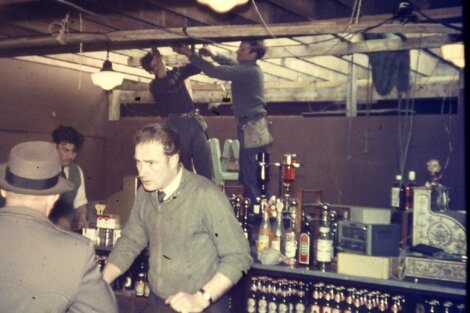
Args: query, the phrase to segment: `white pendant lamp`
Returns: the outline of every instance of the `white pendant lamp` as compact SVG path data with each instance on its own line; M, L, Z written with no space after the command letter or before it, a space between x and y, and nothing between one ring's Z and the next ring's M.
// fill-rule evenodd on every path
M245 4L249 1L247 0L197 0L199 3L208 5L210 8L218 13L225 13L229 11L234 8L234 7L240 5Z
M461 68L465 68L465 58L464 47L463 43L451 43L453 44L448 44L441 47L442 56L444 59L453 63L457 66Z
M104 62L102 68L99 72L93 73L91 76L93 84L98 86L105 90L111 90L116 87L122 84L124 78L122 74L117 72L113 71L111 62L108 58L109 56L109 52L107 52L106 60Z

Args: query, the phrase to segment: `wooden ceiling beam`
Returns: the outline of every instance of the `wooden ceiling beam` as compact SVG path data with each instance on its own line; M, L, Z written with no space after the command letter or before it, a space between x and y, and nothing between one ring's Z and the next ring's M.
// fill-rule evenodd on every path
M269 102L342 102L346 101L347 87L347 80L332 82L297 82L278 84L266 84L265 93L266 100ZM437 98L453 96L458 96L460 86L456 85L455 77L434 77L418 79L414 88L413 95L415 99ZM194 101L198 103L221 102L221 90L216 88L209 90L193 85L193 89ZM139 91L122 91L121 96L120 103L135 103L135 99L140 99L140 103L153 103L152 95L147 91L141 90ZM370 87L365 79L357 81L358 88L357 92L358 102L363 103L370 100L368 93ZM395 88L389 95L381 96L374 91L372 97L372 101L397 99L397 94Z
M65 45L48 36L36 38L20 38L0 40L0 57L33 54L75 52L80 42L85 43L89 51L105 50L107 46L111 49L120 49L148 47L152 45L167 45L172 42L178 41L191 42L202 42L204 38L218 42L254 38L267 38L272 37L262 25L226 25L222 26L208 26L188 27L185 31L179 28L161 29L148 29L111 32L107 34L67 34L64 39ZM344 31L347 24L340 24L334 20L325 22L307 22L274 24L270 24L270 31L279 37L340 33ZM443 34L458 33L458 31L436 23L426 24L403 24L397 23L384 24L368 31L380 33L386 32L417 33L439 33ZM352 25L348 28L348 32L359 32L367 28L377 25L377 19Z
M267 52L264 58L266 59L273 58L278 58L286 55L285 48L289 49L292 54L301 57L309 57L327 55L346 55L354 53L365 53L385 51L407 50L414 49L439 47L445 44L451 43L452 39L446 35L434 35L420 38L409 38L405 41L400 39L388 39L368 40L352 43L347 43L336 40L315 44L285 47L271 47Z

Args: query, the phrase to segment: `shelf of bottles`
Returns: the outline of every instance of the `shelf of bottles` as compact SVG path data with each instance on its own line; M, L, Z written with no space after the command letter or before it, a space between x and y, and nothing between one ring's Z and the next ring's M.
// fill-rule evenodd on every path
M150 293L150 287L148 281L148 256L145 251L135 259L135 260L128 270L116 279L111 286L114 291L119 294L144 298L148 297ZM96 261L101 272L103 270L108 260L108 255L104 254L96 254Z
M424 298L417 302L403 294L390 294L386 291L334 284L327 281L317 281L301 279L290 279L261 275L259 276L251 276L246 294L245 311L249 313L282 313L286 312L299 313L336 313L405 312L428 313L426 312L459 313L466 312L464 303L457 303L447 300L440 300L432 298Z

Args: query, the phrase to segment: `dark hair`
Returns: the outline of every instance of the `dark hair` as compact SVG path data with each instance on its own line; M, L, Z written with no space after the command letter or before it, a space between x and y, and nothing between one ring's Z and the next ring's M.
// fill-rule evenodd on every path
M67 126L59 125L51 134L53 142L57 144L63 143L64 142L69 143L74 145L75 149L75 151L79 151L83 145L84 139L83 135L77 131L77 130L70 126Z
M153 59L154 55L150 52L149 52L143 56L140 60L140 65L141 63L142 68L149 72L151 72L153 69L151 65L151 63Z
M265 54L267 50L267 48L265 45L263 40L245 40L247 41L242 41L248 43L250 46L250 50L251 52L255 52L257 56L256 59L261 59Z
M155 123L153 124L147 125L142 128L136 133L134 137L134 141L135 145L142 143L157 142L163 144L165 154L171 156L175 154L179 154L180 150L180 141L179 136L176 130L166 124Z

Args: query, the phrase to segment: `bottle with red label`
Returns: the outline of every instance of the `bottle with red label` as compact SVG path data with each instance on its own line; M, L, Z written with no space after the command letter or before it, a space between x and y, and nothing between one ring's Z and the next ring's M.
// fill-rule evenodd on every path
M302 209L302 223L301 232L299 236L298 260L298 264L309 266L313 266L314 259L313 246L314 243L312 229L311 231L310 219L307 213Z

